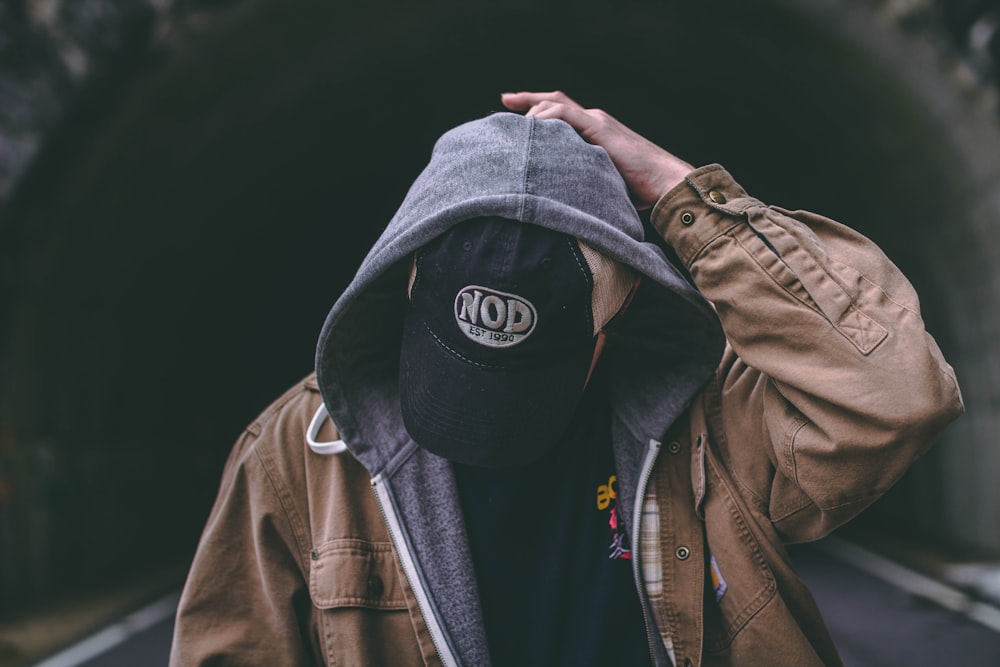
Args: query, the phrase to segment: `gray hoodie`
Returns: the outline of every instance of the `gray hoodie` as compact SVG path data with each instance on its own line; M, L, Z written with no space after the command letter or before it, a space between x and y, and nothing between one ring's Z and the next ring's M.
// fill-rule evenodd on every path
M656 242L644 240L646 233L621 177L604 149L586 143L568 124L557 120L539 120L509 113L497 113L446 132L435 145L430 162L412 186L399 209L326 319L318 344L316 364L318 380L327 409L351 452L367 469L399 556L444 663L487 665L489 658L472 565L450 464L418 447L403 427L398 398L399 349L411 256L423 245L462 220L483 216L498 216L571 234L609 257L633 267L645 276L638 294L605 346L612 411L613 446L619 482L618 507L637 555L639 502L660 438L714 371L725 341L713 309L673 265ZM644 608L649 605L640 582L641 565L636 557L634 566Z

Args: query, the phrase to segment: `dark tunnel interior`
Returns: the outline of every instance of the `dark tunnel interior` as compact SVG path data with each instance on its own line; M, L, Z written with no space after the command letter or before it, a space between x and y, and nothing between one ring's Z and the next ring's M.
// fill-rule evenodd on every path
M929 327L947 352L951 337L921 231L945 219L956 192L949 149L934 124L885 69L818 23L778 6L728 1L669 3L636 0L614 6L596 2L422 7L404 3L257 2L190 36L171 52L153 51L88 93L46 147L7 208L0 244L4 273L1 401L8 452L33 475L19 493L38 516L10 524L19 539L46 544L43 564L20 564L20 595L188 561L208 512L229 448L247 423L290 384L311 371L316 336L327 312L425 162L437 135L459 123L500 109L499 94L504 90L562 89L586 105L600 107L695 165L722 162L750 193L770 203L822 212L870 235L915 282ZM932 507L936 487L917 470L863 518L878 530L921 533L908 506Z

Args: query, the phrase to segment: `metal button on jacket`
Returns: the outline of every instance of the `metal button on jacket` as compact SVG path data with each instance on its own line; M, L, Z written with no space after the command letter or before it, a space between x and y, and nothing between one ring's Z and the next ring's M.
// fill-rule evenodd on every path
M675 554L678 560L684 560L688 559L691 553L690 549L686 546L682 545L676 548Z
M726 201L726 197L720 192L716 190L711 190L708 196L714 203L719 204L724 204Z
M694 215L689 211L685 211L681 213L680 217L682 224L687 225L691 225L694 221Z

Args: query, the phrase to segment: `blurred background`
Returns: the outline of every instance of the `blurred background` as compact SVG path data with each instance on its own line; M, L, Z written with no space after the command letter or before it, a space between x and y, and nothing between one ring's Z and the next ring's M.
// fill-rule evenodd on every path
M122 612L179 586L210 508L228 450L243 427L287 386L311 371L315 341L324 316L422 168L438 135L460 123L496 110L502 90L564 90L587 106L598 106L695 165L721 161L755 197L789 208L811 209L841 220L876 240L917 286L927 325L958 372L968 412L887 496L840 533L844 538L984 600L1000 600L1000 161L1000 2L994 0L470 0L337 2L313 0L1 0L0 5L0 665L23 665ZM27 620L60 616L36 634Z

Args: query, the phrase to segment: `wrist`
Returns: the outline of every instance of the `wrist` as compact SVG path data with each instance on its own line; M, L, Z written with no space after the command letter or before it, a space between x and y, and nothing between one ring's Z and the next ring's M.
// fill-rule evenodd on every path
M660 174L658 186L653 194L652 203L655 204L658 199L675 188L676 186L685 181L687 175L696 170L692 165L671 155L664 159L659 169Z

